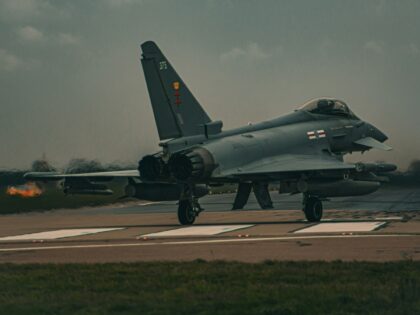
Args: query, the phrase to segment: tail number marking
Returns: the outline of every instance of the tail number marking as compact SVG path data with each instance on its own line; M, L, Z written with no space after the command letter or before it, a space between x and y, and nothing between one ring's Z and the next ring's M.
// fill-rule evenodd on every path
M159 70L165 70L169 67L167 67L167 62L165 61L160 61L159 64Z

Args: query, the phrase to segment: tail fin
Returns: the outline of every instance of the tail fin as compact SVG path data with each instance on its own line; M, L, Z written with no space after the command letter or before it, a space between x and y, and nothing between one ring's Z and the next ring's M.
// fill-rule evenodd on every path
M160 139L165 139L202 134L204 129L203 125L209 123L211 120L166 58L155 43L151 41L147 41L141 45L142 53L142 64L145 77L157 127Z

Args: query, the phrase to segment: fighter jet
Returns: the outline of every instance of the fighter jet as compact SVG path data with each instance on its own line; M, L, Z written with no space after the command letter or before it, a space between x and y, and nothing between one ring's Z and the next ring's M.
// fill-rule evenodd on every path
M236 183L238 187L232 210L242 209L246 204L252 189L261 209L272 209L273 205L269 191L269 183L279 184L279 193L292 194L302 194L302 208L307 220L311 222L321 221L323 211L323 202L331 197L363 195L375 192L386 179L382 174L395 170L397 166L390 164L362 163L349 164L343 161L344 155L354 152L363 152L372 149L391 150L384 142L388 139L384 133L371 124L360 119L352 112L344 101L333 98L322 98L311 100L289 114L270 120L224 131L222 121L211 119L155 43L148 41L141 45L142 55L141 61L160 140L161 151L141 157L137 170L80 174L28 173L24 177L34 180L65 180L64 189L67 193L107 194L112 193L103 182L119 176L128 178L126 192L128 196L152 200L178 200L178 218L181 225L191 225L202 210L198 199L208 193L207 187L221 185L225 183Z

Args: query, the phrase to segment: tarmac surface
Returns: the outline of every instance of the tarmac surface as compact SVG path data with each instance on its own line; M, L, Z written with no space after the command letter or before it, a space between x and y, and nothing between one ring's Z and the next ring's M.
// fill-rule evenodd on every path
M169 260L183 261L196 259L256 262L267 260L362 260L369 261L420 260L420 188L391 189L385 188L371 195L359 197L337 198L330 202L324 202L324 216L321 223L306 223L301 207L301 196L285 196L272 193L275 210L259 210L253 195L244 211L230 211L234 194L206 196L199 201L205 209L191 228L178 225L175 202L154 203L139 201L101 207L77 209L62 209L53 211L0 216L0 262L30 263L101 262L123 262Z

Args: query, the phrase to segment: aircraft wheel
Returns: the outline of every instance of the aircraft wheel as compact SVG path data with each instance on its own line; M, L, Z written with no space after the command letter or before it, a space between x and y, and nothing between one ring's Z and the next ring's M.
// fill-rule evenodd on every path
M305 202L303 211L304 210L306 218L309 222L318 222L321 220L323 213L323 207L322 203L318 198L314 197L308 197Z
M185 225L192 225L194 222L196 217L196 213L194 209L189 200L181 200L179 201L178 212L178 219L180 224Z

